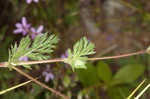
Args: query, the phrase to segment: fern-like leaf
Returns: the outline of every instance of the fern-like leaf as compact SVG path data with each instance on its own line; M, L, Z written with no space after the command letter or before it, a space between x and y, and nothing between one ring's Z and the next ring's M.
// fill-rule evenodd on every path
M46 33L42 35L37 35L33 42L32 43L28 35L27 37L26 37L21 40L19 45L17 47L17 43L16 42L14 46L11 46L10 50L9 51L9 58L8 62L11 63L13 63L18 64L16 63L20 61L19 59L22 57L27 57L31 59L32 60L45 60L50 58L50 53L53 52L53 48L55 48L56 42L57 44L59 40L57 36L53 35L48 35L48 33Z
M71 65L73 70L76 68L82 68L86 69L86 66L85 65L88 59L87 55L90 55L95 53L94 49L95 47L93 43L89 42L86 38L87 37L84 37L78 41L73 47L73 51L70 50L72 49L68 49L68 58L65 59L65 63L67 63Z

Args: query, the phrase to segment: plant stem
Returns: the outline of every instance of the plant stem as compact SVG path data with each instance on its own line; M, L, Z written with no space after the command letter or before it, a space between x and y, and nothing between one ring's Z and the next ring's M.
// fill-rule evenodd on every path
M64 99L68 99L70 98L57 91L49 87L43 83L40 82L34 78L24 72L18 68L13 66L12 68L18 72L22 75L26 77L36 83L44 88L45 88L59 96L63 97Z
M112 59L116 59L126 57L137 55L141 54L145 54L147 52L145 51L139 51L137 52L131 53L119 55L113 56L109 56L96 58L89 58L87 59L93 61L98 60L103 60Z
M141 54L145 54L147 52L145 51L139 51L137 52L131 53L119 55L113 56L100 57L92 58L88 58L88 60L93 61L100 60L115 59L126 57L137 55ZM49 63L60 62L64 62L64 59L58 58L56 59L46 60L34 61L20 62L19 62L16 64L13 63L12 65L14 66L23 65L27 65L40 64ZM0 67L8 67L9 63L8 65L8 62L2 62L1 64L0 62Z

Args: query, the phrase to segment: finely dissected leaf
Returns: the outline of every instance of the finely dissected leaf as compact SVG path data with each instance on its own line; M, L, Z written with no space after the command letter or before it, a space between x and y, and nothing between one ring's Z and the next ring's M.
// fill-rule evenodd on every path
M80 57L81 56L90 55L95 53L94 50L95 47L94 44L89 42L86 38L87 37L83 37L82 39L75 44L73 48L73 52L74 56L79 56Z
M47 33L42 36L38 35L39 36L36 36L35 40L34 40L32 45L31 48L32 53L30 52L29 51L30 55L29 53L28 57L34 60L41 60L50 58L50 55L46 55L49 54L54 51L51 49L55 48L55 44L58 42L58 38L54 35L52 35L48 37L48 34Z
M68 49L68 58L65 59L65 62L71 65L73 70L76 68L82 68L86 69L86 66L85 65L88 58L87 59L87 55L90 55L95 53L94 48L95 47L93 43L89 42L86 38L87 37L84 37L78 41L73 47L73 51L70 50L72 49Z
M20 61L18 60L22 57L26 57L25 56L33 60L42 60L50 58L50 53L53 52L53 48L55 48L55 44L59 41L58 37L54 35L50 35L49 37L48 33L46 33L42 35L37 35L33 42L32 43L28 35L27 37L26 37L21 40L19 45L17 46L16 42L14 46L11 46L11 49L9 51L9 63L16 63Z
M146 51L148 51L146 52L150 54L150 47L148 47Z
M28 35L27 37L23 38L20 42L19 46L17 48L17 44L16 42L14 46L11 46L11 49L9 51L9 62L17 62L19 58L25 56L25 55L29 50L30 49L26 49L30 46L31 41L29 37Z

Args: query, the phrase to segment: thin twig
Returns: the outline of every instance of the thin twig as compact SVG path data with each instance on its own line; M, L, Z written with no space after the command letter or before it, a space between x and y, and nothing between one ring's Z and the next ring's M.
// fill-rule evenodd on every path
M39 85L45 88L59 96L63 97L64 99L68 99L70 98L57 91L49 87L43 83L40 82L34 78L24 72L18 68L13 66L12 68L18 72L22 75L26 77Z
M146 53L145 49L144 51L140 51L132 53L125 54L113 56L100 57L96 58L89 58L87 59L91 61L100 60L115 59L126 57L137 55L141 54L145 54ZM19 65L27 65L40 64L49 63L60 62L64 62L64 59L59 58L57 59L46 60L34 61L20 62L16 63L18 64L11 64L15 66L16 65L16 66ZM0 67L8 67L9 63L8 65L8 62L2 62L1 64L0 62Z

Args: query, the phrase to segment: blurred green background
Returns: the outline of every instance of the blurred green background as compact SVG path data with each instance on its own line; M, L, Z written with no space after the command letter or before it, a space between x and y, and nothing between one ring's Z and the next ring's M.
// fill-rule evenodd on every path
M52 56L52 58L58 58L62 56L65 52L67 48L71 48L73 44L82 37L85 36L92 42L96 45L96 54L91 57L99 57L106 56L119 55L125 53L134 52L145 49L149 46L150 42L150 0L39 0L39 2L34 2L37 0L30 0L33 1L29 4L26 0L0 0L0 61L2 62L7 61L8 57L8 50L11 44L14 44L14 42L19 42L22 37L25 37L21 34L14 34L13 32L16 28L15 24L18 22L21 22L22 17L26 17L28 23L32 24L32 26L37 28L40 24L44 26L43 32L53 33L59 36L60 41L57 47ZM139 55L125 58L117 59L112 59L103 61L99 61L89 62L87 65L88 69L86 70L81 69L74 72L72 72L71 68L66 64L60 63L40 65L35 65L32 70L28 70L21 68L26 72L34 77L40 77L39 81L40 81L55 89L60 91L72 99L126 99L137 86L145 79L147 79L146 83L143 86L136 94L136 95L149 83L150 71L150 56L145 54L146 55ZM60 97L58 97L54 94L39 86L34 83L29 84L4 94L0 96L0 99L63 99ZM14 71L10 71L5 68L0 68L0 91L23 82L29 80L18 73ZM150 99L150 92L148 89L140 99ZM43 73L46 72L54 77L48 77L50 76Z

